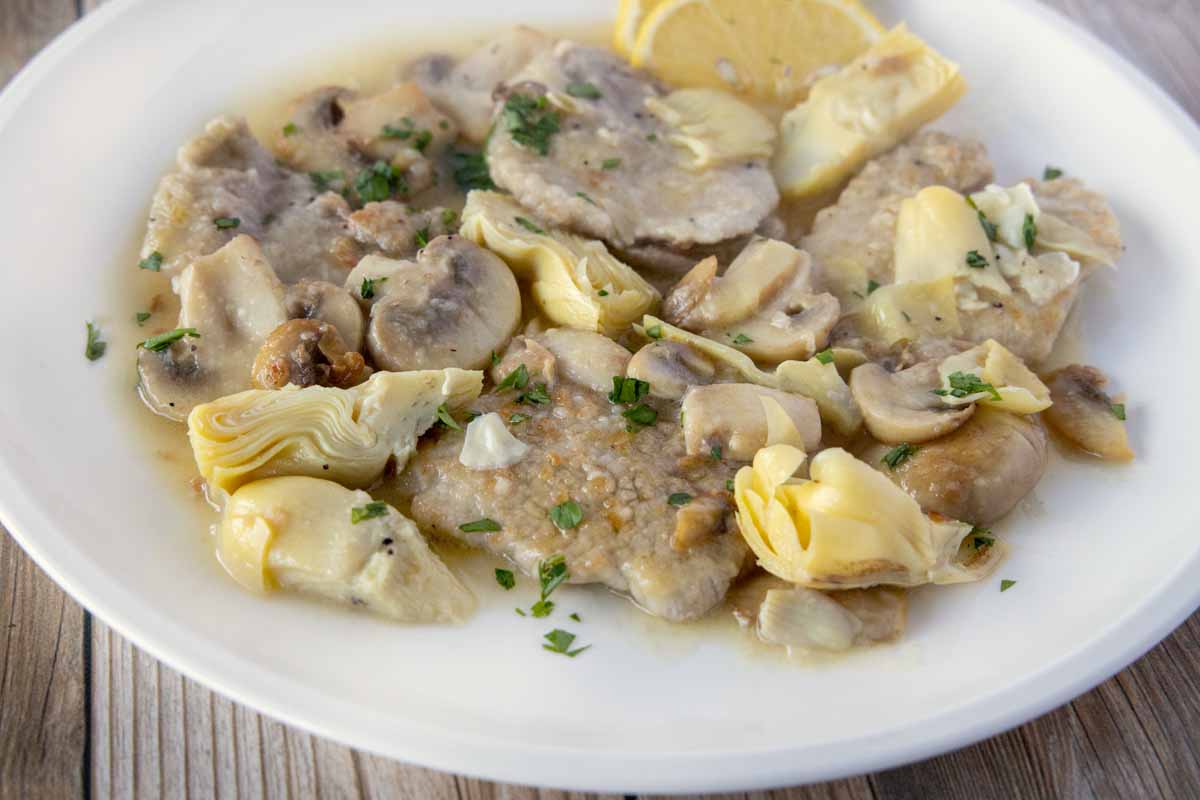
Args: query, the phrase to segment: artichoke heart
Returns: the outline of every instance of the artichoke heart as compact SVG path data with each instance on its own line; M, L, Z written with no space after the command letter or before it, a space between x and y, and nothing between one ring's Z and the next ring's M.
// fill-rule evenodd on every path
M788 445L777 445L758 451L751 466L743 467L735 478L738 528L765 570L787 581L811 588L850 588L886 584L913 586L932 582L940 584L979 580L999 561L1002 548L998 542L976 548L965 542L973 526L942 517L926 517L915 500L883 475L840 448L826 449L811 460L811 480L792 479L805 460L804 452Z
M773 373L760 369L750 357L733 347L671 325L647 314L639 330L643 333L652 330L664 340L688 345L713 362L724 376L810 398L816 405L822 421L831 425L841 434L851 436L862 426L862 415L852 397L849 387L838 371L836 363L823 363L815 357L804 361L789 360L778 364Z
M677 90L663 97L647 97L645 107L674 131L665 137L670 143L688 151L690 168L700 170L726 163L771 156L777 134L770 121L751 106L725 92L715 89L694 88Z
M898 283L876 289L852 312L858 328L864 335L891 345L902 340L915 341L925 336L948 337L961 335L962 329L958 313L955 277L947 276L933 281Z
M945 359L937 368L942 380L941 399L947 405L958 406L979 402L1000 410L1021 414L1035 414L1052 405L1050 390L1017 356L991 338L975 347ZM972 376L988 387L974 391L958 377L956 381L954 376Z
M373 501L366 492L347 489L332 481L294 476L269 478L248 483L234 492L225 508L218 535L218 558L232 577L249 590L264 592L277 589L316 596L353 605L403 622L462 622L474 609L474 598L424 541L413 522L385 503Z
M353 487L366 487L379 477L391 459L401 469L416 446L417 437L435 423L438 406L462 407L478 396L482 386L482 372L453 369L377 373L366 382L350 389L317 386L240 392L196 407L188 417L189 437L198 469L211 488L229 493L248 482L272 476L299 475L328 478Z
M494 252L504 260L519 280L529 282L534 299L541 313L558 325L617 336L661 302L661 295L630 267L613 257L604 244L548 227L508 196L496 192L476 190L469 194L462 216L461 235Z
M946 112L965 92L966 86L957 65L943 58L901 24L887 33L867 51L835 73L815 82L807 99L785 115L781 124L781 142L771 165L781 192L794 198L813 197L834 189L872 158L888 150L928 122Z
M969 282L972 286L986 288L1002 295L1011 295L1011 289L998 267L996 256L976 211L962 195L944 186L933 186L902 202L898 214L894 247L895 283L934 281L949 276Z

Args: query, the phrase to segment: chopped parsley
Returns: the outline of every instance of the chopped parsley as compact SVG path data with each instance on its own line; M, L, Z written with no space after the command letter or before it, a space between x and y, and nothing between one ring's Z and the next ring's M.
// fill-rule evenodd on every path
M368 277L364 277L360 287L360 296L364 299L370 299L374 297L376 293L376 284L385 282L388 278L386 276L372 278Z
M917 452L920 448L908 443L903 443L898 445L888 452L880 461L893 470Z
M834 357L831 349L828 348L815 354L814 358L821 364L828 364L833 363Z
M565 88L566 94L575 97L585 99L598 99L602 97L602 93L595 85L589 82L571 82Z
M374 164L359 172L354 181L354 189L363 203L386 201L395 194L407 194L408 190L407 183L399 169L385 161L379 159Z
M401 121L402 128L388 124L386 124L382 127L381 134L382 138L390 138L402 140L406 140L412 136L414 132L414 124L411 118L405 116Z
M482 153L459 152L454 153L452 158L455 162L453 177L460 191L466 192L477 189L488 190L496 188L490 177L486 156Z
M575 195L583 199L590 204L597 207L597 204L587 193L580 191L576 191Z
M141 327L152 316L151 312L137 312L135 315L135 319L138 326Z
M735 484L733 479L727 479L725 483L725 487L727 491L731 492L735 492Z
M462 428L454 418L444 402L436 408L436 418L438 422L448 428L455 430L462 430Z
M538 618L543 618L549 616L552 612L555 606L555 602L548 600L539 600L533 604L530 610L533 617Z
M613 390L607 395L610 402L616 404L632 404L649 394L650 386L648 382L633 378L628 378L620 376L613 376Z
M972 250L967 253L965 261L968 267L978 269L986 268L988 265L987 259L980 254L978 250Z
M979 393L989 393L992 399L999 401L1001 396L992 384L982 381L980 377L972 373L958 371L951 374L948 379L950 389L941 389L933 390L934 394L941 396L951 396L957 398L962 398Z
M514 609L517 614L523 617L527 616L526 612L522 609L518 607Z
M430 233L428 226L417 231L414 235L414 244L419 249L428 246Z
M541 405L549 404L551 400L546 383L539 382L533 385L525 392L518 396L517 402L522 403Z
M490 358L492 366L496 366L500 364L501 360L500 356L493 350L490 354Z
M657 141L658 137L656 133L650 133L646 135L646 141L653 142Z
M538 562L538 572L540 591L540 599L546 600L556 588L569 578L569 572L564 555L558 554Z
M421 130L416 136L413 141L413 145L418 152L424 153L426 149L432 140L433 136L432 132L428 130Z
M353 507L351 510L351 524L357 524L366 520L382 517L388 515L388 507L386 503L381 501L373 501L359 507Z
M86 341L84 353L85 357L90 361L95 361L102 357L105 353L107 348L107 343L100 338L100 329L90 321L86 323Z
M677 492L668 496L667 500L668 504L677 507L681 507L687 505L693 500L693 496L691 494L684 492Z
M621 166L622 160L619 158L614 157L604 159L601 164L601 168L605 170L611 170L616 169Z
M604 289L600 289L597 293L599 297L606 297L610 294L609 293L608 291Z
M515 586L515 577L513 571L500 568L496 568L494 572L497 583L506 590L512 590Z
M495 391L502 391L508 389L524 389L528 384L529 378L527 366L522 363L515 369L505 376L497 386Z
M1064 174L1063 170L1059 168L1051 166L1046 166L1043 173L1043 180L1047 181L1054 180L1060 177Z
M1126 409L1124 403L1110 403L1109 407L1114 416L1121 421L1126 421Z
M1036 241L1038 230L1036 222L1032 214L1026 214L1022 227L1022 231L1023 239L1027 249L1032 249Z
M1000 583L1000 591L1002 592L1006 591L1017 583L1017 581L1008 579L1002 579Z
M578 613L573 612L569 616L570 619L577 622L583 621Z
M576 635L560 629L554 629L543 636L549 644L543 644L543 648L550 652L560 654L573 658L590 648L590 645L572 650L571 646L576 639Z
M868 281L866 289L866 294L869 295L875 291L880 288L880 284L872 279Z
M622 416L628 421L627 428L628 432L634 433L642 428L654 425L657 422L658 412L650 406L644 404L640 404L622 412Z
M308 173L316 191L321 192L329 190L340 191L340 187L335 187L334 184L340 183L344 182L345 176L343 171L339 170L330 170L328 171L316 171Z
M157 272L161 270L161 266L163 261L163 256L159 251L154 251L146 257L140 260L138 264L139 268L142 269Z
M300 131L299 127L293 122L289 122L282 127L282 132L285 137L289 137L294 135Z
M550 107L545 96L533 97L515 92L506 100L499 120L515 142L544 156L548 155L551 137L559 131L560 123L560 114Z
M551 508L549 512L549 517L553 524L561 530L568 530L577 527L583 519L583 511L579 504L571 498Z
M659 340L663 338L663 329L661 324L658 324L645 329L645 332L648 337L655 340Z
M240 218L234 217L218 217L213 220L215 226L219 229L235 229L239 227L241 222Z
M710 457L714 460L718 461L722 460L723 455L723 451L721 445L714 445L710 450Z
M530 415L522 413L512 413L509 418L509 423L513 425L521 424L531 419Z
M452 227L458 218L458 212L453 209L447 208L442 211L441 220L443 225L448 228Z
M518 216L513 219L517 224L535 234L545 234L546 231L530 220L522 216Z
M743 345L748 344L753 342L754 340L743 333L739 333L735 336L734 336L732 341L734 345Z
M997 241L998 237L998 229L996 225L990 221L978 207L972 196L967 196L966 201L969 206L976 211L979 221L989 240L993 242Z
M196 329L190 328L177 328L171 331L146 339L137 346L153 352L160 352L165 350L172 344L186 337L192 337L199 338L200 336Z
M993 546L995 540L990 529L985 527L977 526L973 526L968 535L972 538L972 546L976 549Z

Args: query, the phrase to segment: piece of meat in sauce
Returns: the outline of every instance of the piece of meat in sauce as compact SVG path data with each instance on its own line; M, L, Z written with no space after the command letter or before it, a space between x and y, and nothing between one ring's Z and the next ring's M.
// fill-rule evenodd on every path
M487 146L488 161L494 183L511 192L520 203L550 223L624 247L646 239L678 247L718 242L752 232L778 204L778 194L764 158L755 158L693 170L682 162L667 125L647 110L645 100L665 95L664 88L611 52L563 40L533 58L501 92L497 121ZM534 136L533 144L510 129L511 102L539 104L525 116L530 127L558 128L554 133ZM570 96L569 86L589 88Z
M484 394L471 408L480 413L496 411L508 422L512 433L531 448L520 463L496 470L470 470L458 461L465 434L447 429L424 442L400 479L402 489L412 496L411 515L426 534L446 536L510 559L528 574L536 575L538 562L559 554L565 557L573 583L599 583L628 594L647 612L675 621L697 618L721 602L730 584L746 562L749 553L738 532L725 482L733 476L734 465L707 455L688 457L672 404L649 400L660 411L657 423L629 433L623 405L613 405L602 392L562 378L566 373L547 348L517 337L507 357L493 372L507 374L518 362L527 365L531 386L549 377L549 404L518 402L519 390ZM583 521L575 528L561 531L549 518L552 507L569 500L575 500L583 510ZM503 528L495 532L463 532L458 526L484 517L496 520ZM668 497L683 492L694 498L683 506L669 504ZM528 415L529 419L512 424L513 414Z

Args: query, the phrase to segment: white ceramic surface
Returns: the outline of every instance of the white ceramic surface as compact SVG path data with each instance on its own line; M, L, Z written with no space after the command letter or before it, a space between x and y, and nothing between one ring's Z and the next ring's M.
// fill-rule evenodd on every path
M583 614L584 623L569 626L595 647L574 661L543 652L538 637L556 621L520 619L511 607L530 598L487 596L482 612L466 627L409 629L297 600L252 598L214 568L189 511L119 405L131 403L129 333L96 365L82 359L83 319L99 319L108 331L129 328L132 307L114 273L142 224L149 195L180 143L240 97L279 83L318 53L393 33L400 53L460 19L473 30L517 21L543 24L606 18L615 4L527 0L446 4L371 0L331 15L312 3L218 0L164 3L118 0L89 16L40 55L0 98L1 341L7 343L0 389L0 518L43 568L81 602L152 654L240 702L354 746L430 766L507 781L599 790L715 790L782 785L872 770L958 747L1032 718L1096 684L1147 650L1200 603L1200 523L1192 480L1200 430L1191 413L1200 391L1200 344L1190 325L1200 304L1200 228L1192 218L1200 175L1200 132L1166 96L1103 46L1032 2L947 3L942 0L896 0L875 5L887 22L902 19L963 65L973 90L943 126L984 138L1006 182L1058 164L1109 194L1129 245L1118 275L1101 275L1085 292L1081 325L1088 355L1129 392L1129 419L1139 460L1126 469L1058 459L1034 497L996 530L1012 543L1012 555L995 577L977 585L917 591L905 643L836 662L803 666L761 656L733 636L695 631L671 637L606 593L566 587L559 601ZM1000 577L1019 581L1001 596Z

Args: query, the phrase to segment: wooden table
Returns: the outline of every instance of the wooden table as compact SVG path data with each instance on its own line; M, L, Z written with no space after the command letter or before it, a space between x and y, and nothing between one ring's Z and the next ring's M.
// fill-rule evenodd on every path
M218 696L138 650L63 594L0 528L0 734L0 797L361 797L424 800L522 800L599 797L502 785L430 771L361 753L279 723ZM1200 797L1200 612L1139 661L1088 694L1027 725L955 753L897 769L814 786L735 796L744 800L797 798L1024 797ZM1195 0L1051 0L1053 4L1124 53L1179 99L1193 116L1200 116L1200 3ZM0 0L0 86L53 36L98 4L96 0Z

